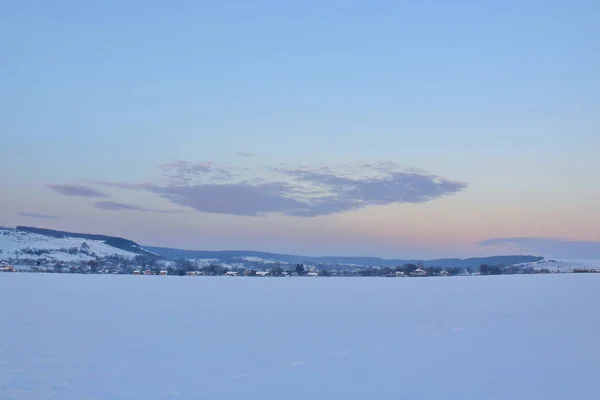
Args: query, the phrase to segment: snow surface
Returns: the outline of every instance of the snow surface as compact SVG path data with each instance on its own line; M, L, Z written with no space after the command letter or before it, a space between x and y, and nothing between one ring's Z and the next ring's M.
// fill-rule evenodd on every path
M527 400L600 400L600 290L600 274L527 275L398 279L374 278L290 279L222 278L2 273L0 279L0 399L114 400L219 399L303 400L310 399Z
M11 228L0 228L0 249L3 251L0 254L0 260L5 260L17 258L31 260L49 259L57 261L87 261L95 259L96 257L103 258L109 256L119 256L129 258L133 258L138 254L107 245L104 241L87 239L75 237L57 238L34 233L21 231ZM85 242L89 247L86 254L80 251L74 254L70 254L60 250L72 248L76 248L80 249ZM49 254L36 255L23 253L23 250L28 249L36 250L50 250Z

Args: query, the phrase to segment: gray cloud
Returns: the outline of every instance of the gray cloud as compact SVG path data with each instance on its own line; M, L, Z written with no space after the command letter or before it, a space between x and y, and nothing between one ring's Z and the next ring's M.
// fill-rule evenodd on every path
M70 184L49 184L45 186L53 190L58 193L67 196L77 197L98 198L105 198L109 196L101 192L96 189L87 186Z
M155 185L151 183L130 183L113 181L97 180L93 180L89 182L94 185L101 186L111 188L131 190L139 190L150 191Z
M517 237L519 238L495 238L482 241L478 244L485 246L508 246L517 248L521 248L524 253L542 255L546 257L570 259L568 258L595 259L600 258L600 241L575 241L559 238Z
M466 188L466 183L455 182L426 173L387 170L383 176L356 178L345 177L334 173L325 168L324 172L320 170L292 169L282 171L301 181L308 183L312 186L318 186L334 194L323 197L314 202L312 209L312 213L327 214L356 209L371 205L387 205L395 203L422 203L454 193L458 192Z
M176 185L189 184L198 181L229 181L238 175L229 169L228 169L211 162L199 162L178 161L174 162L161 164L160 168L170 184Z
M286 192L286 185L278 183L251 185L241 183L239 184L211 184L183 186L156 187L151 191L177 204L190 207L197 211L203 212L247 216L256 216L274 213L292 214L299 213L307 208L307 204L285 196Z
M64 217L60 216L57 216L49 215L33 212L20 212L16 214L19 216L31 218L44 219L61 219Z
M238 156L245 157L249 157L253 156L253 153L247 152L238 152Z
M344 166L344 173L327 166L303 167L284 165L267 168L263 172L273 175L270 180L265 177L248 177L234 181L239 174L225 167L209 163L194 163L180 161L160 166L167 176L166 184L147 183L143 184L105 181L95 181L94 185L151 192L172 202L202 212L248 216L275 214L305 217L310 217L335 214L375 205L386 205L398 203L423 203L462 191L467 187L467 183L448 180L423 171L403 168L392 162L384 162L362 165L354 170L349 166Z
M109 201L100 201L94 203L94 207L99 209L113 211L126 211L128 210L133 211L137 211L157 213L180 213L183 211L177 210L160 210L147 208L139 206Z

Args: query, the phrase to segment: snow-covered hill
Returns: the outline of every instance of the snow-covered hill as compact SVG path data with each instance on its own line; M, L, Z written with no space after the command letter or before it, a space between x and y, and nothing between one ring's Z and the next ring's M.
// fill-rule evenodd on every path
M551 259L547 260L543 260L535 262L516 264L513 266L523 268L532 268L535 270L539 270L546 269L552 272L572 272L579 269L593 269L600 270L600 260L585 260L581 259L563 260L556 260Z
M123 249L107 244L107 240L90 239L89 237L79 237L75 234L61 233L57 231L51 231L47 234L37 233L25 229L0 227L0 261L10 261L15 262L33 261L45 264L60 262L82 262L94 260L100 260L115 256L130 259L146 251L138 247L139 251L132 251Z

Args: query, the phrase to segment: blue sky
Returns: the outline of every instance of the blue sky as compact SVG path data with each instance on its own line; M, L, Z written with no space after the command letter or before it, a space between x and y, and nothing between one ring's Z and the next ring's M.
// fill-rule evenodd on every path
M356 254L406 257L468 256L512 252L520 246L527 252L552 256L558 240L568 256L590 256L564 241L582 241L600 253L600 177L600 115L600 44L600 5L594 1L421 1L306 1L295 4L272 1L166 2L148 1L21 1L0 2L0 120L3 191L0 224L41 226L125 236L144 244L203 249L245 248L313 254Z

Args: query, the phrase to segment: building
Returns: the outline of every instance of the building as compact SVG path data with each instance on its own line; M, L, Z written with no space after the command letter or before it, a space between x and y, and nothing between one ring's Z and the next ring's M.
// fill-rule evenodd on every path
M446 270L442 270L440 273L440 276L450 276L450 273L447 271Z
M421 276L427 276L427 272L421 268L418 268L412 272L411 275L412 276L420 277Z
M189 271L185 273L187 274L185 275L190 276L195 276L198 274L194 271Z
M7 266L2 267L0 270L4 272L13 272L15 271L14 267L10 265L5 265Z
M140 275L141 273L141 271L139 270L134 270L133 273L135 275Z
M256 276L260 276L263 277L268 276L271 274L267 271L256 271Z
M308 272L316 272L317 270L316 266L312 265L305 265L304 268L305 271Z
M225 273L225 276L239 276L239 273L236 271L229 271Z
M152 275L152 272L148 269L144 271L144 275Z
M319 275L317 272L310 272L306 275L310 277L315 277Z
M159 273L159 275L168 275L168 271L166 270L161 270Z
M404 272L402 271L396 271L395 274L396 277L404 277L406 276Z

